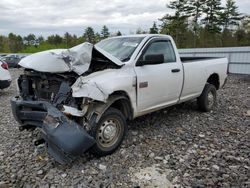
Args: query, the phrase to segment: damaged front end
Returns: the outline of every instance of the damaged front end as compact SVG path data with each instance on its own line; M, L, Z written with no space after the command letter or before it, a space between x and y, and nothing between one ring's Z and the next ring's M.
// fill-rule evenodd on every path
M64 164L73 161L77 156L81 155L95 144L95 139L88 134L90 119L83 117L87 113L88 103L94 99L79 97L73 97L71 88L76 81L81 76L87 76L95 72L101 71L105 69L119 69L123 64L108 54L90 44L86 43L67 50L47 51L31 55L24 59L18 64L24 68L24 73L18 79L18 85L20 96L11 99L12 110L15 118L20 124L20 130L27 129L33 129L38 128L42 133L43 139L36 144L45 142L48 148L48 152L60 163Z
M54 157L56 161L63 164L71 162L78 156L82 154L95 144L95 140L87 132L84 125L84 115L87 111L85 103L87 101L82 98L72 98L72 91L71 87L77 78L74 73L55 74L47 73L42 73L31 70L25 70L23 75L18 78L18 86L20 95L11 99L11 103L13 115L20 125L19 129L22 130L26 129L31 130L38 128L41 132L43 138L38 141L38 144L45 142L48 148L49 154Z
M46 141L48 149L49 154L53 156L57 162L64 164L73 161L77 155L78 156L82 154L95 144L95 140L85 131L83 127L78 124L74 121L70 120L67 116L50 103L45 101L24 101L16 97L11 100L11 104L14 117L20 124L22 128L39 128L42 133L44 141Z

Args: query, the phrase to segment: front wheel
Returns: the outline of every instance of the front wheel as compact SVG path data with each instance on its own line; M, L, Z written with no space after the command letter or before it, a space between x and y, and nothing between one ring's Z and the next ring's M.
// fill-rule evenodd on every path
M203 90L202 94L197 98L197 102L198 106L201 111L208 112L216 105L216 101L217 97L216 90L215 86L211 84L206 84L204 89Z
M127 131L127 126L125 118L123 114L118 110L114 108L109 108L102 116L98 123L93 123L92 127L89 134L96 139L96 143L90 150L90 152L97 156L103 156L108 155L114 152L121 144Z

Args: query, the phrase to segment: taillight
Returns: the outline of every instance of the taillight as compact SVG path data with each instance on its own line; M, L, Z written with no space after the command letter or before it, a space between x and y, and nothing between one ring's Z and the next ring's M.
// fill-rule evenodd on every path
M6 63L2 63L1 66L2 68L8 70L8 64Z

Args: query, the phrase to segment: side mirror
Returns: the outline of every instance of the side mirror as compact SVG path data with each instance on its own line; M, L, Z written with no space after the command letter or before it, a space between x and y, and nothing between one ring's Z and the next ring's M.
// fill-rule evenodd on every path
M160 64L164 63L164 55L162 54L153 54L151 55L147 55L145 56L145 60L138 60L137 64L136 64L137 66L150 65Z

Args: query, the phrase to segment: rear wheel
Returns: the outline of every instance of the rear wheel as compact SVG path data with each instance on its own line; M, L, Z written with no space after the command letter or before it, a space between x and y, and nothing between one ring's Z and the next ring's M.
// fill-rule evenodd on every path
M202 94L197 99L197 103L200 110L205 112L209 112L216 104L217 95L215 86L211 84L206 84L204 89L203 90Z
M95 138L96 142L96 143L90 150L90 152L97 156L103 156L108 155L112 153L119 147L123 140L127 130L127 126L125 118L123 114L118 110L114 108L109 108L102 116L98 123L94 123L92 129L91 127L90 135Z

